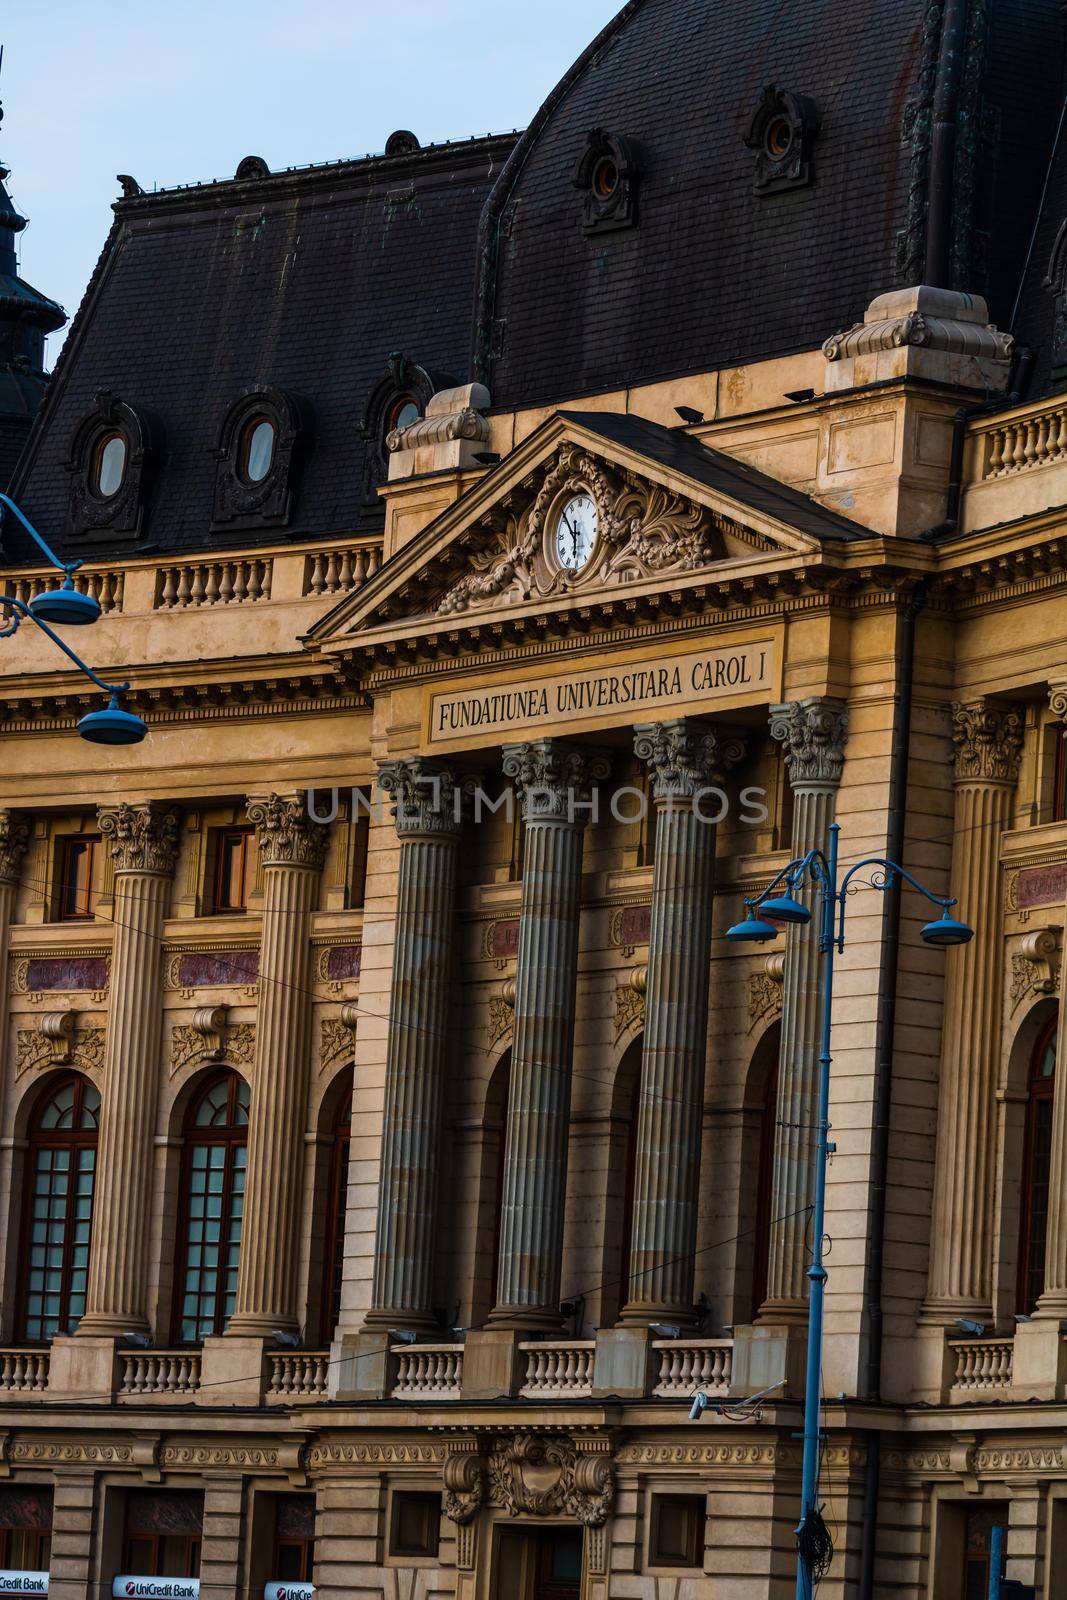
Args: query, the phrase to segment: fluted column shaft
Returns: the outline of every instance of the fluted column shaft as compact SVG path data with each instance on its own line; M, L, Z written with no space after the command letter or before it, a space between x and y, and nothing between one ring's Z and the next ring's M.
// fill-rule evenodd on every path
M810 1210L814 1194L818 1107L818 1063L821 1020L821 960L818 938L809 930L786 938L779 1076L766 1299L759 1314L762 1321L801 1322L807 1318ZM771 736L782 743L793 799L792 854L799 858L812 848L827 849L843 765L848 718L841 702L828 698L813 698L771 708ZM810 883L800 896L815 910L817 895Z
M256 1035L249 1118L248 1163L235 1311L226 1331L231 1336L269 1337L275 1330L293 1331L299 1324L296 1301L299 1208L294 1199L300 1193L310 1052L310 920L317 901L317 887L328 836L325 829L311 821L300 798L272 796L250 801L246 812L256 829L263 886L263 906Z
M16 813L6 809L0 809L0 973L6 973L11 927L22 866L29 838L29 827L27 821ZM6 1039L9 1009L8 984L0 982L0 1040ZM7 1052L3 1050L0 1054L6 1071Z
M715 851L717 803L704 792L720 784L744 751L738 735L687 720L635 727L635 751L652 769L657 813L644 1031L636 1148L628 1300L620 1319L626 1323L691 1320L699 1193L703 1094L707 1040Z
M1058 1030L1053 1098L1045 1256L1045 1285L1035 1312L1036 1316L1067 1320L1067 1026L1061 1025ZM1067 722L1067 684L1050 685L1050 707L1060 723ZM1062 944L1059 992L1062 998L1067 994L1067 937ZM1056 737L1063 738L1067 735L1061 728ZM1051 943L1054 936L1046 934Z
M578 747L544 740L504 749L504 772L515 780L521 796L526 835L516 980L515 1017L506 1135L496 1306L489 1319L493 1324L517 1329L558 1328L581 888L582 834L590 784L608 773L608 762Z
M992 1315L993 1225L996 1120L995 1094L1000 1045L1002 942L1000 851L1003 831L1009 827L1022 743L1023 717L1015 707L981 701L953 707L956 781L952 891L976 929L967 951L949 951L946 961L930 1267L922 1320L949 1325L962 1316L988 1321Z
M100 811L99 828L110 849L115 871L114 918L102 1103L99 1130L86 1309L77 1334L109 1337L148 1329L147 1304L148 1242L161 1031L161 934L176 851L177 822L174 814L149 805L121 805Z
M394 797L394 815L400 846L376 1241L373 1307L365 1319L366 1327L433 1327L432 1300L439 1183L439 1159L455 924L456 861L461 831L460 792L450 771L438 764L417 760L382 764L379 786Z

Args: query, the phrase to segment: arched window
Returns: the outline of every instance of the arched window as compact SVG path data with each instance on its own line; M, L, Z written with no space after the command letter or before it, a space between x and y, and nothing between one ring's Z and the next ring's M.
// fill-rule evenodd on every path
M615 1301L619 1314L630 1299L630 1258L633 1239L633 1214L636 1183L638 1126L640 1118L643 1038L638 1036L628 1047L619 1068L617 1105L621 1097L626 1121L625 1142L625 1164L623 1170L623 1189L618 1234L619 1247ZM605 1298L606 1307L610 1302L610 1292Z
M73 1333L84 1312L89 1262L92 1209L100 1101L100 1095L88 1080L73 1074L49 1086L34 1113L29 1136L23 1253L24 1273L19 1335L28 1342L46 1342L58 1334Z
M1031 1058L1027 1100L1021 1194L1021 1226L1017 1307L1020 1314L1031 1315L1044 1288L1046 1240L1050 1170L1052 1117L1058 1023L1053 1017L1039 1035Z
M185 1120L176 1309L174 1335L176 1342L190 1345L223 1333L235 1306L246 1169L249 1099L248 1084L229 1070L209 1080L192 1101Z
M775 1144L779 1074L779 1062L777 1053L778 1031L777 1026L774 1030L775 1057L766 1074L761 1111L757 1180L755 1225L753 1243L753 1273L751 1314L753 1321L766 1297L771 1233Z
M334 1123L328 1190L320 1339L324 1345L331 1342L340 1317L344 1259L347 1187L351 1137L352 1091L350 1087L341 1098Z

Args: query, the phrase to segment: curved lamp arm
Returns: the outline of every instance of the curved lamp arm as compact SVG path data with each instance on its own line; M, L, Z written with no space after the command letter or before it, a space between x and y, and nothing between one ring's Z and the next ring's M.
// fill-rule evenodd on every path
M808 873L814 882L822 884L824 888L830 887L830 873L829 864L823 852L817 848L811 850L804 856L793 860L780 870L759 895L745 900L744 904L754 910L769 897L778 885L784 882L791 888L795 888Z
M867 858L852 866L843 878L839 894L839 905L837 939L838 949L843 948L846 899L851 882L858 873L868 867L882 868L882 881L872 880L872 886L885 894L897 880L904 880L933 904L947 912L958 903L955 898L938 896L930 891L905 869L898 864L886 858Z
M24 529L57 569L69 575L82 567L84 563L81 559L68 563L62 562L55 554L19 508L7 494L0 492L0 504L16 516Z
M36 617L25 603L14 597L0 595L0 607L15 612L19 619L25 615L50 638L55 645L87 676L102 690L111 695L122 693L130 688L129 681L119 684L113 684L104 680L76 654L52 628L40 618ZM0 629L0 637L4 636L4 631Z

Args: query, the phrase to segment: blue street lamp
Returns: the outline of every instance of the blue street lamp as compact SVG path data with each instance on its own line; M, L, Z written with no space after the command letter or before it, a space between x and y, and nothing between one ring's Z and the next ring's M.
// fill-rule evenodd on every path
M921 929L921 938L934 947L966 944L973 936L973 929L950 914L956 901L932 894L898 864L883 858L868 858L851 867L838 884L839 823L831 824L828 855L815 848L780 871L762 894L746 901L747 918L729 929L725 937L734 942L764 942L778 932L772 921L800 927L812 921L812 913L795 895L807 880L818 886L820 900L819 947L823 962L817 1158L815 1176L812 1259L807 1273L810 1283L808 1343L807 1347L801 1517L796 1531L798 1555L796 1600L812 1600L816 1584L829 1563L832 1549L819 1504L820 1391L825 1283L824 1245L827 1162L835 1147L829 1142L830 1047L835 953L844 951L846 907L850 886L862 869L874 867L871 886L885 892L898 880L906 881L940 909L940 915Z
M81 626L95 623L102 613L98 600L75 589L72 575L84 564L80 561L62 563L7 494L0 493L0 519L7 511L14 516L56 569L64 574L64 582L59 588L40 592L27 603L14 597L0 595L0 607L10 620L0 628L0 638L10 637L17 631L24 618L28 618L95 684L110 697L107 706L82 717L77 725L79 734L89 742L107 745L126 745L140 742L147 734L147 726L140 717L123 709L120 703L120 695L129 689L129 683L111 684L99 677L53 630L51 624Z

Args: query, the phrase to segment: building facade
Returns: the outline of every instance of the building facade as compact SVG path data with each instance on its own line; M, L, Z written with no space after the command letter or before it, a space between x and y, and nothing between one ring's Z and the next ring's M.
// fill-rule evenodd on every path
M130 177L11 491L104 609L78 642L149 723L142 745L106 751L75 734L93 695L28 626L4 641L1 684L0 1570L42 1571L59 1600L110 1596L116 1575L197 1581L209 1600L291 1591L380 1600L784 1600L793 1593L819 1019L815 941L795 932L754 953L723 938L749 897L838 822L846 861L889 855L961 907L977 934L965 951L927 948L921 897L862 884L852 902L834 1012L822 1492L835 1552L821 1595L973 1600L1003 1551L1008 1578L1048 1600L1067 1585L1067 1073L1057 1025L1067 896L1067 423L1063 314L1067 161L1057 141L1065 19L1052 1L781 6L773 40L757 6L632 0L561 81L526 133L425 148L402 130L379 157L283 173L249 156L231 180L147 196ZM5 522L3 592L26 599L54 580ZM689 1420L696 1389L717 1406Z

